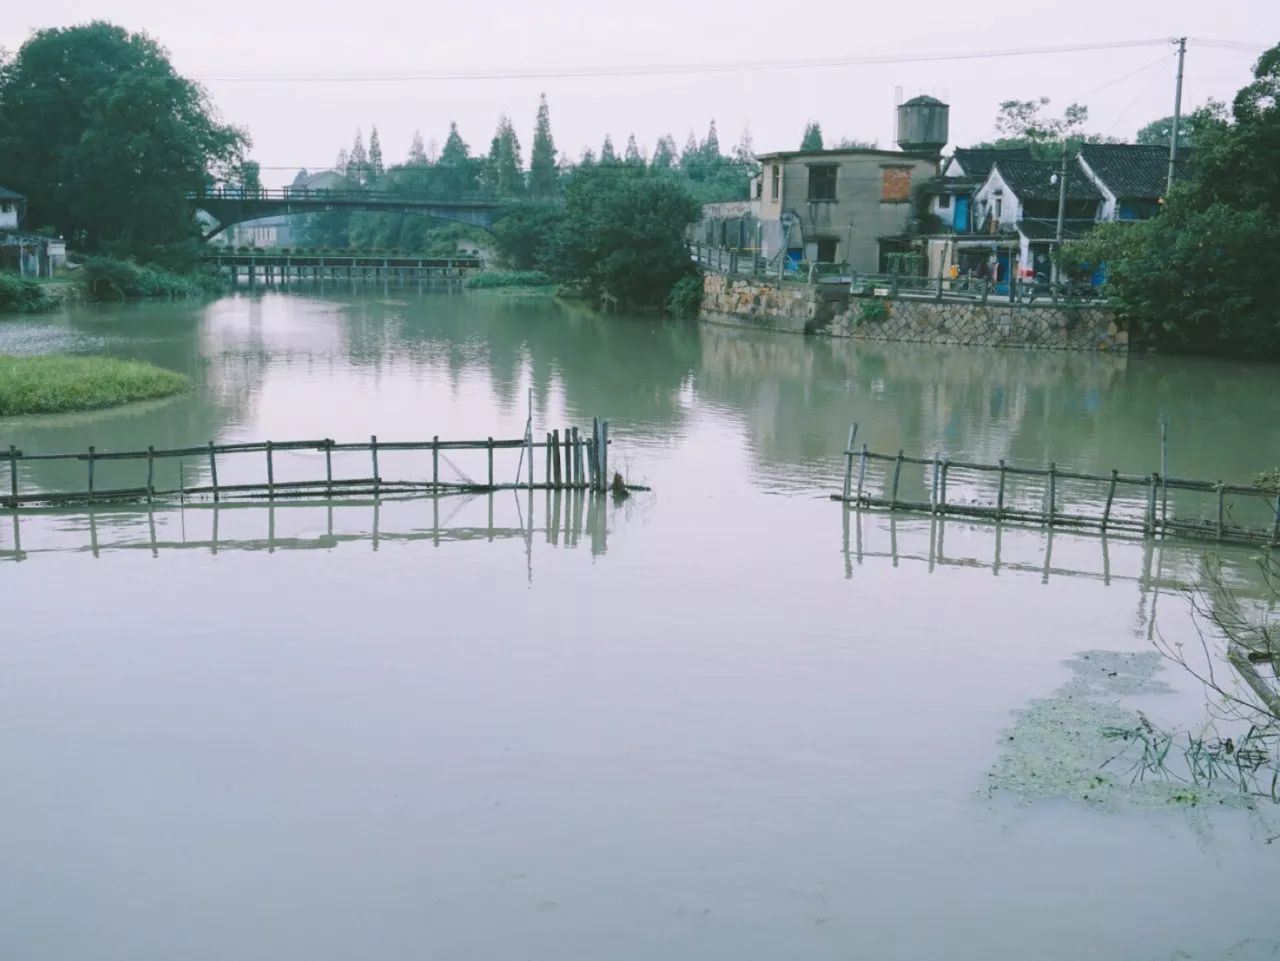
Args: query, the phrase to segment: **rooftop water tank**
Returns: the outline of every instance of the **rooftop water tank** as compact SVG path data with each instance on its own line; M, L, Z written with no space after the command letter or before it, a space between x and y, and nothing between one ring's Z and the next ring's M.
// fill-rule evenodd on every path
M923 95L912 98L897 107L897 145L905 152L938 158L949 139L949 105L931 96Z

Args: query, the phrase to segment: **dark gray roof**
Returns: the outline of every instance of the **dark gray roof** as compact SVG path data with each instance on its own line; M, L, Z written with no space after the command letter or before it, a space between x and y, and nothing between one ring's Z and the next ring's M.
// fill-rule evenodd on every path
M1032 155L1029 147L1018 147L1014 148L956 148L953 157L960 165L967 177L985 180L994 164L999 160L1032 160Z
M0 199L9 200L25 200L24 195L0 186Z
M946 106L945 102L929 95L920 95L904 102L901 106Z
M1130 144L1097 144L1085 143L1080 146L1080 156L1117 199L1153 200L1163 197L1167 187L1169 150L1167 146ZM1175 171L1175 178L1184 178L1190 159L1190 151L1180 150L1180 160Z
M1057 228L1056 221L1024 219L1017 223L1017 231L1031 241L1042 241L1055 240ZM1064 221L1064 239L1070 240L1079 238L1096 226L1096 221L1073 219Z
M1058 200L1060 187L1053 180L1061 171L1061 162L1051 161L1017 160L997 160L995 168L1012 191L1024 202L1031 200ZM1077 164L1069 164L1066 183L1066 199L1071 200L1101 200L1103 195Z

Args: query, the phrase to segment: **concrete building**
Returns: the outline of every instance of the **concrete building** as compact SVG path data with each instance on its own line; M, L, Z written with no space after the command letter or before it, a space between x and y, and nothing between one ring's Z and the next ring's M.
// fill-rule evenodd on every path
M773 248L766 242L761 253L770 258L784 247L788 260L848 264L855 272L874 273L884 269L886 255L903 250L911 224L913 189L933 177L936 165L932 158L897 151L861 148L812 152L789 151L760 155L763 170L759 217L763 224L777 224Z

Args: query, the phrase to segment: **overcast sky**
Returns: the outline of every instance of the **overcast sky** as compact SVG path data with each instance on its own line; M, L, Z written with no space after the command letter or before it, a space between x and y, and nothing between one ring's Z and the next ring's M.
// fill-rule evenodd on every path
M527 155L539 93L547 92L557 146L574 158L609 132L620 150L632 131L646 151L667 131L682 145L691 128L701 137L714 117L726 152L748 125L757 150L795 149L807 119L818 119L829 140L848 135L892 146L895 87L906 97L928 92L951 103L951 140L961 145L989 138L999 101L1049 96L1057 109L1074 100L1088 104L1092 131L1130 138L1141 124L1172 111L1175 68L1172 45L951 61L663 75L331 82L263 82L264 77L348 77L431 71L466 73L730 63L979 51L1190 36L1183 102L1193 107L1211 96L1227 100L1246 81L1256 53L1199 46L1194 37L1269 45L1280 41L1280 4L1275 0L1093 0L976 4L921 0L905 3L811 0L790 5L747 0L635 0L626 4L543 0L329 2L187 4L154 0L44 0L12 7L0 23L0 45L13 52L35 29L101 18L150 33L169 49L178 70L205 83L223 118L247 128L264 169L264 182L288 181L295 167L326 168L359 127L378 126L387 163L403 160L415 129L441 143L454 119L473 150L485 150L500 113L511 115Z

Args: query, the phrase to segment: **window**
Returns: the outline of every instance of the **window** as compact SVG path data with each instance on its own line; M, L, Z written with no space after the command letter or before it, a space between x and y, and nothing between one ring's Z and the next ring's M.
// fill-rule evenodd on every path
M771 165L771 183L770 200L778 200L780 193L780 166L776 164Z
M836 262L838 242L836 238L830 237L818 237L816 240L816 260L821 263L832 263Z
M900 166L884 166L882 170L882 188L881 203L906 203L910 201L911 187L911 168Z
M838 168L834 165L809 165L809 178L808 201L834 201L836 197L836 188Z
M994 199L994 218L998 221L1002 219L1003 199L1001 195L997 194Z
M952 204L952 196L944 194L939 196L938 204L939 209L949 209Z

